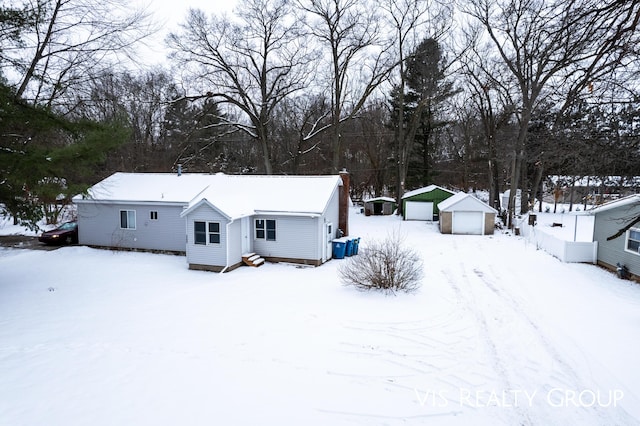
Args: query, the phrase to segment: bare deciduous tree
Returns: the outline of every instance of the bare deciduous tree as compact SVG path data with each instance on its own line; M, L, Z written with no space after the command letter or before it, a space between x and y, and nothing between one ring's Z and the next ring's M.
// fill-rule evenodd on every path
M300 33L300 26L287 0L245 0L237 6L239 22L235 23L227 16L212 16L209 20L200 10L191 10L180 34L171 34L167 40L174 52L173 57L181 62L181 68L186 64L191 64L190 75L199 82L203 92L200 96L210 97L240 110L249 121L229 123L248 134L258 142L263 156L264 172L272 174L271 144L272 122L276 107L281 101L297 91L305 88L308 77L307 66L309 62L305 41Z
M28 99L33 105L55 106L64 113L72 109L74 104L65 104L69 99L63 100L69 88L77 88L87 81L88 76L97 74L101 70L112 66L112 61L121 56L133 57L135 44L150 34L151 28L148 22L148 16L144 11L132 9L131 4L125 0L27 0L26 9L32 14L35 23L33 30L25 33L21 43L4 52L6 57L19 77L17 84L16 97Z
M331 124L318 130L331 132L332 169L337 172L343 160L343 145L340 131L342 122L353 118L359 112L373 92L387 79L394 66L388 54L390 46L389 41L380 35L380 18L376 13L377 5L365 0L299 0L299 7L312 17L309 27L312 35L319 41L327 55L325 64L331 88Z
M481 0L468 3L464 11L481 24L497 55L514 80L517 90L514 95L519 130L515 145L511 181L510 217L513 212L516 193L520 185L523 165L526 161L525 144L529 125L534 110L544 98L553 96L561 104L567 100L577 91L584 90L593 79L619 67L638 37L636 30L640 16L640 2L636 0L621 3L617 1L583 0L574 2L531 0L510 0L499 2L491 0ZM525 209L528 203L524 198L522 204Z

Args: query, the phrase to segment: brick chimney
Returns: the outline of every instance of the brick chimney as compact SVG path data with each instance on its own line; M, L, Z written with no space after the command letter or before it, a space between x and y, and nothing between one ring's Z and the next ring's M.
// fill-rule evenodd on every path
M338 228L342 231L344 236L348 236L349 234L348 224L349 220L349 210L350 188L350 176L346 169L344 169L338 173L342 179L343 185L339 189L339 213Z

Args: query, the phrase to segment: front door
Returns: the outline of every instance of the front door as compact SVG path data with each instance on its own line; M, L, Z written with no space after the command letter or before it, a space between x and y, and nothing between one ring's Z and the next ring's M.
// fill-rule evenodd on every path
M251 237L251 219L248 217L244 217L241 219L242 237L242 254L250 253L251 249L251 243L250 245L251 240L250 235Z

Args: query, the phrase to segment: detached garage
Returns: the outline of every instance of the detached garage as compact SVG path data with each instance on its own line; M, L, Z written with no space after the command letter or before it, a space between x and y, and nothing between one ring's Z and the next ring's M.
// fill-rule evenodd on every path
M444 234L490 235L494 233L495 223L495 219L497 211L471 194L459 193L439 203L438 207L440 211L440 231Z
M429 185L429 186L407 192L402 198L403 212L403 220L416 220L431 221L438 220L438 204L443 201L454 195L454 192L435 185Z

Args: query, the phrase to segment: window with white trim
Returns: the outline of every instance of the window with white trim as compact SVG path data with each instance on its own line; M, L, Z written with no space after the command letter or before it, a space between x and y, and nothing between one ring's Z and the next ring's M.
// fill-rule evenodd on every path
M194 244L199 244L206 245L206 222L196 221L194 223Z
M135 210L120 210L120 229L129 229L136 230L136 214Z
M220 244L220 222L214 222L194 221L194 243L203 245L210 244Z
M625 250L640 255L640 228L632 228L627 231L626 235Z
M216 222L209 222L208 225L208 240L209 244L219 244L220 242L220 223Z
M268 241L276 241L276 220L272 220L256 219L255 224L255 235L256 239L265 239Z
M150 220L158 220L158 211L150 211Z

